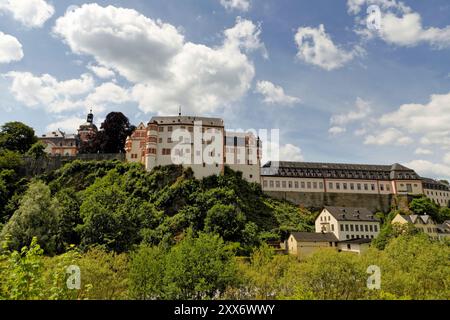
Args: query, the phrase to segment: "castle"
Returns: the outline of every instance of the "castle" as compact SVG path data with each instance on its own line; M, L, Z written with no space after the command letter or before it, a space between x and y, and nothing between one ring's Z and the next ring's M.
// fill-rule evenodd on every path
M431 179L420 177L414 170L398 164L388 165L369 165L293 162L268 162L261 167L262 147L261 141L251 133L226 132L223 119L186 116L163 117L153 117L146 126L142 122L126 142L127 161L143 163L148 171L155 167L173 164L181 164L192 168L197 178L202 178L210 175L221 174L226 166L236 171L242 171L244 179L261 184L263 191L274 197L287 200L306 207L320 207L324 205L339 206L358 206L362 203L373 210L388 211L396 198L425 195L434 201L438 206L448 206L450 202L450 187L445 183ZM204 160L204 155L209 155L214 160L209 162ZM182 157L184 161L178 162L174 161L174 156Z
M224 120L217 118L182 116L180 112L179 116L153 117L146 125L142 122L125 142L126 158L128 162L142 163L149 172L156 167L177 164L192 168L195 177L199 179L212 175L223 174L226 165L233 170L242 172L243 178L248 181L260 184L265 193L275 198L287 200L301 206L308 207L338 206L357 207L362 204L373 211L378 210L388 212L393 205L398 206L401 200L408 202L412 196L425 195L440 206L450 206L450 186L446 183L419 176L414 170L399 164L383 165L344 164L271 161L261 166L262 152L262 141L252 133L237 132L225 130ZM81 125L77 135L68 135L59 130L48 134L39 139L48 145L46 151L52 155L75 156L82 144L87 145L96 137L97 129L93 121L94 117L92 111L88 114L86 123Z

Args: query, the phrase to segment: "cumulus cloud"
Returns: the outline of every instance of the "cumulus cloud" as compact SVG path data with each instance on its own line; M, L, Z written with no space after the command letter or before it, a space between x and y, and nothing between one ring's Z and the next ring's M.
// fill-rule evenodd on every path
M413 169L422 176L431 177L442 179L444 178L449 179L450 177L450 166L444 164L434 163L430 161L424 160L414 160L404 165Z
M73 99L77 96L85 94L94 89L94 82L92 76L88 74L84 74L78 79L73 79L65 81L59 81L47 73L41 76L36 76L28 72L17 72L13 71L3 75L7 78L11 80L10 90L16 100L29 107L33 107L44 106L50 112L59 112L76 108L78 106Z
M289 106L302 102L299 98L292 96L287 95L282 87L274 85L274 84L268 81L258 81L256 85L256 92L264 96L263 103L270 105L285 105Z
M433 151L425 148L420 148L420 147L416 149L414 153L417 155L432 155L433 153Z
M312 64L329 71L343 67L347 63L356 57L361 55L365 52L361 47L356 46L351 50L347 51L334 43L331 38L326 32L323 23L318 28L306 27L299 28L295 36L295 39L298 49L297 57L301 60L309 64Z
M62 118L50 124L46 127L47 132L50 132L58 130L58 129L64 131L62 132L71 133L76 133L80 125L86 121L86 119L74 116L72 117Z
M9 63L15 61L20 61L24 56L21 43L14 37L0 32L0 63Z
M428 103L426 104L405 104L401 106L394 112L383 115L380 120L380 124L399 127L413 133L429 134L434 132L440 134L438 133L450 132L450 93L439 95L432 95Z
M364 144L369 145L394 145L401 146L410 144L415 141L411 138L406 136L399 130L395 128L390 128L386 129L378 129L382 132L374 135L368 135L365 140Z
M101 66L89 65L86 67L98 77L102 79L106 79L113 78L115 75L114 71L111 70L107 68Z
M343 126L353 122L361 120L365 118L371 114L372 110L369 102L359 97L358 97L355 103L356 110L352 110L347 113L332 116L330 121L332 125L336 125Z
M113 104L118 105L128 102L132 100L129 90L123 88L114 83L110 82L103 83L98 86L96 86L91 74L84 74L78 79L73 79L64 81L60 81L48 74L37 76L27 72L13 72L6 73L4 76L11 81L10 91L16 100L31 108L42 108L51 113L60 113L80 109L87 109L94 106L97 111L103 111L108 105Z
M352 14L359 14L363 6L367 6L373 4L379 5L382 10L382 16L380 30L374 31L369 30L365 28L366 23L365 19L358 18L359 23L364 28L357 30L357 32L373 38L376 34L388 43L400 46L415 46L423 43L427 43L436 48L440 49L450 47L450 25L442 28L430 27L423 27L422 18L419 13L415 12L409 7L402 2L393 0L348 0L348 11Z
M39 28L43 26L48 19L52 17L55 11L54 7L46 1L42 0L0 0L0 12L5 12L11 14L14 19L20 22L26 26L32 28Z
M263 141L263 149L262 163L264 164L270 161L304 161L304 157L301 148L298 147L292 144L287 144L281 145L273 141Z
M225 31L223 44L214 48L186 41L183 35L172 25L148 18L134 10L114 7L115 6L102 7L96 4L87 4L68 12L56 22L53 32L63 39L74 53L93 56L99 64L117 72L133 84L131 95L138 103L141 110L145 112L154 112L160 114L174 114L180 105L189 112L202 113L209 113L240 99L250 89L255 73L255 67L246 54L255 50L264 50L264 46L259 39L260 27L247 20L237 18L235 26Z
M331 127L328 131L330 134L335 136L346 132L347 131L346 128L342 127L334 126L335 127Z
M243 11L245 12L249 10L251 5L251 1L249 0L220 0L221 5L228 10L238 10Z

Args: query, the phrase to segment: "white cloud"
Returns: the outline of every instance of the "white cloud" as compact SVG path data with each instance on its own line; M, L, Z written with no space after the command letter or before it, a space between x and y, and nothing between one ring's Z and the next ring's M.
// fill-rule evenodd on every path
M335 136L346 132L347 131L346 128L342 127L334 126L335 127L331 127L328 131L330 134Z
M115 73L111 70L107 68L101 66L89 65L86 67L91 71L98 77L102 79L106 79L113 78L115 75Z
M274 85L274 84L268 81L259 81L256 85L256 92L264 96L263 103L271 105L287 105L289 106L301 102L301 99L285 94L284 90L282 87Z
M422 176L429 177L433 177L439 179L446 178L450 178L450 166L443 164L435 163L425 160L414 160L404 165L413 169Z
M401 146L410 144L415 141L411 138L406 136L399 130L395 128L390 128L386 129L379 129L381 132L375 135L368 135L365 140L364 144L369 145L394 145Z
M335 115L331 118L330 122L334 125L343 126L356 121L361 120L367 117L372 111L372 107L371 109L370 103L358 97L355 104L356 109L344 114Z
M416 155L432 155L433 153L433 151L428 149L422 148L421 149L420 147L416 149L415 152Z
M94 88L94 82L91 75L87 74L83 74L79 79L75 79L64 81L59 81L50 75L46 74L40 76L36 76L28 72L17 72L13 71L3 75L7 78L11 79L11 83L10 90L16 100L29 107L33 107L44 106L48 112L60 112L73 109L79 106L73 99L76 97L87 93Z
M232 9L243 11L245 12L249 10L251 5L251 1L249 0L220 0L221 5L227 9L228 10L234 10Z
M407 104L400 106L398 110L394 112L386 114L380 118L380 124L399 127L413 133L428 134L434 132L446 132L450 131L450 93L446 94L440 95L432 95L429 102L426 104Z
M10 92L12 93L16 100L22 103L26 106L34 108L44 108L47 112L54 113L59 113L79 109L86 109L94 107L97 112L105 110L111 104L119 105L133 100L129 91L111 82L103 83L96 87L93 79L90 74L83 74L79 79L75 79L64 81L59 81L51 75L45 74L41 76L36 76L27 72L10 72L3 76L11 80Z
M347 4L349 13L354 14L360 14L363 6L367 6L373 4L379 5L382 10L381 29L376 31L371 31L366 28L366 19L357 18L357 22L364 27L356 32L370 37L378 35L388 43L400 46L415 46L423 43L427 43L439 49L450 47L450 25L443 28L429 27L424 27L422 23L422 18L419 13L415 12L409 7L402 2L393 0L348 0Z
M135 10L119 8L113 6L103 7L96 4L86 4L81 7L70 11L57 20L54 30L69 46L74 53L92 55L100 65L114 70L134 84L131 94L134 99L138 101L140 109L145 112L154 112L160 114L175 114L180 104L187 112L209 113L240 99L250 89L255 73L254 65L245 53L255 50L264 50L264 45L259 41L260 27L249 21L238 18L234 27L225 31L223 44L214 48L185 41L184 36L172 25L147 18Z
M45 1L43 0L0 0L0 11L6 12L12 15L14 19L20 22L26 26L33 28L38 27L42 27L48 19L52 17L55 11L54 7Z
M272 141L267 142L263 141L263 149L262 163L264 164L270 161L304 161L304 157L301 148L291 144L280 145Z
M82 124L87 120L82 118L76 117L69 117L67 118L63 118L54 122L50 124L46 127L47 132L50 132L55 131L59 129L69 134L74 133L76 133L78 128Z
M97 87L85 100L87 105L94 106L97 108L104 105L105 103L122 104L128 102L132 100L129 92L121 87L111 82L107 82L109 83L104 83Z
M0 63L9 63L15 61L20 61L24 56L21 43L14 37L0 32Z
M445 164L450 165L450 153L446 153L444 156L443 160Z
M363 49L356 45L352 50L347 51L334 44L330 36L326 33L324 25L322 23L318 28L304 27L299 28L295 36L295 39L298 49L297 57L306 63L315 65L329 71L343 67L347 63L356 57L363 54Z

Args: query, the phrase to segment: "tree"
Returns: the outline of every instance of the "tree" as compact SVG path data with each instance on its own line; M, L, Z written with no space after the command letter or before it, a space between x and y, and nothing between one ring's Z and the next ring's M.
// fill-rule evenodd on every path
M196 238L191 231L188 231L186 238L177 245L172 248L166 258L166 263L164 276L165 290L164 298L169 299L203 299L212 298L216 292L223 292L227 287L236 283L236 267L233 258L233 252L225 244L220 236L216 235L200 233Z
M101 131L97 135L96 139L98 142L100 152L105 153L125 153L125 142L128 136L132 134L135 129L135 127L130 124L129 119L125 115L120 112L112 112L107 115L105 120L101 126Z
M0 149L0 169L2 170L7 169L11 169L16 171L20 168L19 167L23 165L23 161L21 156L17 151L13 151L4 149Z
M0 129L0 149L5 149L18 152L23 154L29 150L33 144L37 143L37 138L33 129L24 124L20 122L8 122L3 125Z
M205 220L205 231L207 232L216 233L222 236L225 241L237 241L241 240L242 232L245 227L246 218L244 214L237 208L231 205L216 204L208 211Z
M410 204L409 206L410 210L416 214L420 215L424 215L426 214L430 216L433 220L437 221L438 219L439 207L432 200L425 196L421 196L423 197L413 199Z
M51 197L50 189L47 185L40 181L35 181L30 184L28 189L20 201L20 206L5 226L0 234L0 239L4 240L9 237L8 244L10 248L17 250L30 243L35 236L39 244L47 254L55 254L57 244L58 215L60 214L60 207L58 201Z
M39 141L32 145L30 149L27 151L26 155L36 160L39 159L47 157L47 153L45 151L46 147L43 143Z
M159 299L164 296L164 283L165 261L165 257L166 253L159 247L153 247L146 245L141 245L137 251L131 254L129 269L129 289L131 298L141 300L150 300Z

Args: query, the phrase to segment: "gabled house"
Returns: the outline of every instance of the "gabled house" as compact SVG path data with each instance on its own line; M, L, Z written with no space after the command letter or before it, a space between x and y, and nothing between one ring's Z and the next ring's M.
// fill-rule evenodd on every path
M399 214L392 220L392 224L399 224L403 225L406 224L410 224L414 226L414 227L430 236L433 239L438 239L438 227L432 218L428 215L403 215Z

